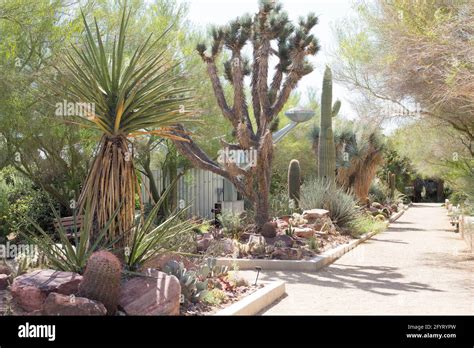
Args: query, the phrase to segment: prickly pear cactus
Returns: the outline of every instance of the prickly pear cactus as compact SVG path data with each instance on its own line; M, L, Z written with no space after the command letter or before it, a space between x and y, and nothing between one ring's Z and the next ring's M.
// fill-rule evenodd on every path
M87 263L82 282L79 287L79 296L102 302L107 309L107 314L112 316L116 312L120 289L120 282L122 266L118 258L110 252L104 251L98 251L91 255Z
M341 104L338 99L332 106L332 73L330 68L327 66L324 74L321 101L320 133L319 139L318 156L318 174L319 178L325 178L332 181L335 179L336 163L336 152L332 127L332 118L338 114Z
M288 191L289 199L293 200L297 209L298 204L300 197L300 185L301 181L300 174L300 165L298 160L293 159L289 164L288 175Z

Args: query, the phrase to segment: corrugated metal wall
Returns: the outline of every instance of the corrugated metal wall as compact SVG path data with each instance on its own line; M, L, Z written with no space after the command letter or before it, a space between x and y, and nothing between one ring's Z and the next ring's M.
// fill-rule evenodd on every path
M178 184L178 200L183 200L186 206L191 205L189 212L189 216L199 216L205 218L213 218L211 211L217 201L222 201L223 197L224 183L224 178L218 175L208 171L192 168L194 169L187 170L185 175L180 178ZM149 179L142 175L142 201L147 204L150 200ZM159 192L163 191L163 180L161 170L154 170L153 173ZM170 184L168 180L166 184Z

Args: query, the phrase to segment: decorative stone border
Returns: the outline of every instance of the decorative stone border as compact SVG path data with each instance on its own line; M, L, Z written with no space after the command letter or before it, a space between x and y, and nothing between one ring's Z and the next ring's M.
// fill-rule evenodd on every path
M284 260L262 259L249 259L227 258L217 258L217 265L229 266L230 267L236 266L241 270L252 270L256 267L261 267L264 271L268 270L301 271L313 272L318 270L333 262L360 244L371 238L377 232L370 232L361 236L357 239L353 240L348 243L340 245L332 249L326 251L310 260ZM398 219L404 212L408 208L405 208L389 219L389 223Z
M214 314L214 315L218 316L241 315L254 315L270 305L285 294L285 282L281 281L276 281L274 282L266 283L264 287L245 297L241 300L225 308Z

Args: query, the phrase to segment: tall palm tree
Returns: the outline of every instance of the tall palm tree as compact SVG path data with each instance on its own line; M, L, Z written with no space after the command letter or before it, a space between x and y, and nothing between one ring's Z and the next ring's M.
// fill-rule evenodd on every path
M156 39L152 39L152 35L145 39L131 54L127 54L127 29L131 12L124 9L122 16L118 35L110 42L103 42L96 19L94 35L83 14L85 30L82 46L73 45L72 50L65 55L64 62L68 75L67 93L69 99L75 102L91 103L94 107L85 114L85 125L98 129L102 134L97 153L87 177L84 182L78 203L79 210L89 198L97 231L113 216L115 211L119 212L108 232L107 239L114 240L119 236L124 236L120 240L120 247L128 242L131 229L134 223L135 203L136 194L139 188L133 161L133 146L127 138L131 137L151 134L174 139L183 139L171 132L171 128L175 123L189 120L189 103L188 90L180 86L180 77L177 72L178 66L166 59L166 51L160 51L158 45L166 32Z

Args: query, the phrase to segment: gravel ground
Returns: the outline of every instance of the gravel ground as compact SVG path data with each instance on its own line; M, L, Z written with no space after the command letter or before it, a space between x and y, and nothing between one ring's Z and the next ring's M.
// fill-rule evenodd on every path
M390 225L389 229L357 247L326 268L314 273L270 271L261 273L260 280L286 280L287 296L261 314L265 315L343 315L362 314L385 315L437 315L474 314L474 257L465 243L450 225L445 210L440 204L430 203L414 205L398 220ZM241 271L242 275L253 281L255 277L255 271Z

